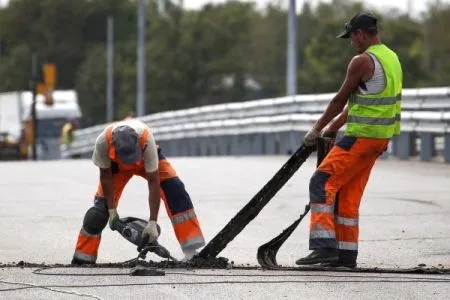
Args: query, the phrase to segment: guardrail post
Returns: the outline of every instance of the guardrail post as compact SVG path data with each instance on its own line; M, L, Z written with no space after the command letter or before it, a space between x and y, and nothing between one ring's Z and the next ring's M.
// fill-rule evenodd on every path
M238 152L239 143L237 135L233 134L231 135L230 136L229 142L230 144L230 151L229 155L235 156L239 153Z
M271 132L265 135L265 145L266 149L265 154L270 155L276 154L275 153L275 134Z
M263 150L264 136L263 134L259 133L255 133L251 135L251 143L250 154L253 155L260 155L264 154Z
M298 147L300 146L298 139L297 140L298 135L293 131L286 131L288 132L284 132L280 133L281 139L281 150L279 154L285 155L289 155L289 153L291 153L295 152Z
M444 158L445 162L450 163L450 132L444 134Z
M253 138L254 138L253 134L246 134L245 137L245 155L250 155L252 154L252 150Z
M194 137L192 137L188 139L190 146L190 156L199 156L200 154L200 149L198 143L198 139Z
M192 138L185 138L184 141L186 144L184 155L185 156L192 156L194 151L192 146L191 139Z
M198 155L196 156L206 156L207 154L207 144L205 140L205 138L201 137L197 137L195 138L194 139L196 144L197 150L196 154Z
M274 154L279 155L277 154L281 154L282 144L282 137L280 133L278 132L277 132L273 134L274 136L274 145L273 143L274 150Z
M163 145L168 145L165 147L169 148L167 150L168 155L173 156L180 156L180 149L181 147L180 140L169 140L168 142ZM163 149L164 151L164 148Z
M221 148L221 140L222 140L220 136L216 137L215 138L214 150L213 152L215 156L219 156L222 155Z
M191 138L191 143L194 150L193 155L194 156L201 156L203 154L202 151L201 138L199 137L194 137L196 138Z
M232 155L232 149L233 135L226 135L221 137L225 139L224 143L225 147L225 150L224 155L229 156L227 155Z
M420 153L418 153L419 149L418 148L418 144L419 134L416 132L412 132L411 135L410 146L411 156L416 156Z
M186 147L185 139L179 139L177 145L178 147L172 150L172 156L184 156L186 150L185 150L187 146Z
M434 134L425 132L421 132L420 135L421 144L420 149L420 157L422 161L430 161L433 157L435 153L435 149Z
M238 136L237 134L238 144L238 153L236 154L240 155L238 156L245 155L246 143L246 136L244 135L239 134Z
M233 151L233 155L238 156L241 154L241 147L242 149L241 139L240 135L237 135L237 134L233 136L233 146L234 144Z
M247 139L246 144L247 142L246 155L250 155L254 154L252 153L254 145L255 135L252 133L246 135Z
M228 136L224 135L218 137L219 147L219 149L220 155L227 156L225 155L229 155L228 144L229 144L228 139L229 139Z
M216 154L214 154L215 150L215 138L206 136L201 138L203 145L204 143L205 155L207 156L211 156Z
M217 138L215 137L204 137L203 140L205 144L206 150L206 155L209 156L216 156L217 154Z
M393 138L392 140L393 152L394 156L395 156L401 159L408 159L412 154L412 133L410 132L403 132L398 136Z

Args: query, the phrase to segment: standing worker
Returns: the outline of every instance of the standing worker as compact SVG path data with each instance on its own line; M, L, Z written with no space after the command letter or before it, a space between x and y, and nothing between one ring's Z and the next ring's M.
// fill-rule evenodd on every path
M79 233L73 258L71 264L92 264L96 262L102 231L109 222L110 229L114 227L114 222L119 219L117 208L122 192L129 180L135 175L142 177L148 182L149 223L142 233L143 237L148 235L150 244L158 238L157 221L161 197L163 200L177 238L180 244L186 260L191 259L196 253L196 249L205 245L203 235L189 195L186 191L183 183L169 162L163 155L160 148L156 144L152 133L146 124L136 119L127 119L108 125L101 134L97 137L92 158L94 164L100 169L100 181L94 200L94 204L85 214L82 227Z
M345 79L340 89L328 105L325 111L304 138L305 145L314 146L323 129L329 124L324 134L334 134L347 122L347 126L343 138L337 142L312 176L309 187L311 214L309 249L314 251L307 256L296 261L297 265L305 265L322 263L328 266L356 267L358 251L359 230L358 223L360 202L370 174L376 160L386 149L391 138L400 133L401 98L403 76L401 64L395 52L382 43L378 34L376 17L368 13L357 13L345 26L345 31L336 37L351 40L351 44L358 52L349 63Z
M68 150L70 150L70 148L74 139L73 136L73 131L78 127L78 123L76 119L74 118L69 120L68 120L63 126L61 130L60 143L60 150L63 155L62 159L63 158L68 158L64 156L64 153Z

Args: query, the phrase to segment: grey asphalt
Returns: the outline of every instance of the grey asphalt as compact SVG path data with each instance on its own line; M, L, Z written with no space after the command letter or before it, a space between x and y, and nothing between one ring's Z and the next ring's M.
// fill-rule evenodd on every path
M38 275L31 272L37 268L4 268L0 269L0 299L73 299L82 297L100 299L359 299L446 299L450 291L450 275L386 274L372 274L329 272L287 272L255 270L199 270L167 269L164 277L130 277L127 269L102 269L68 268L43 271L61 275ZM386 160L378 160L373 171L361 205L359 263L361 267L410 268L422 264L450 268L450 165L432 162ZM51 264L69 264L84 213L90 206L97 186L98 172L89 160L62 160L39 162L0 162L0 225L0 263L6 264L20 261ZM170 159L190 193L206 239L211 239L251 198L287 160L288 156L267 156L263 157L194 157ZM274 237L298 217L307 201L309 179L314 170L315 158L311 157L253 221L219 254L238 264L257 265L256 252L258 246ZM120 216L148 217L147 192L145 182L135 177L126 188L118 208ZM108 228L104 230L98 263L127 261L137 255L136 247ZM280 250L277 259L280 264L294 266L296 259L308 254L308 218L306 218ZM181 258L182 254L163 206L161 206L159 223L162 228L160 243L167 247L175 257ZM27 287L23 284L37 285L41 287ZM41 286L51 287L52 291Z

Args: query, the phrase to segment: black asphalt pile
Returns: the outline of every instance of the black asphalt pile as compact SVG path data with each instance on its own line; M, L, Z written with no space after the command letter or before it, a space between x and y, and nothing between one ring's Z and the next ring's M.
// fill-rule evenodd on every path
M174 261L170 260L160 261L154 261L150 260L148 261L133 259L125 262L113 263L100 263L92 265L87 265L57 264L36 263L23 261L8 263L0 263L0 268L9 268L13 267L30 268L133 268L137 266L140 266L156 268L164 268L197 269L228 269L233 268L233 263L230 264L227 258L222 257L206 260L195 257L191 260L186 262L182 261Z
M201 258L195 257L188 262L176 261L147 261L135 259L120 263L102 263L91 265L84 265L80 266L68 264L57 264L35 263L21 261L4 264L0 262L0 268L87 268L91 269L102 268L116 268L120 269L129 268L134 268L138 266L149 268L162 269L225 269L248 270L258 270L256 269L279 271L308 271L313 272L317 271L336 272L367 273L381 273L414 274L435 274L450 275L450 268L446 268L442 265L426 267L425 265L421 264L415 267L407 268L383 268L375 267L341 268L337 268L314 266L291 267L287 266L270 269L264 269L259 266L247 264L246 265L236 264L233 261L229 262L228 258L220 257L209 260L205 260Z

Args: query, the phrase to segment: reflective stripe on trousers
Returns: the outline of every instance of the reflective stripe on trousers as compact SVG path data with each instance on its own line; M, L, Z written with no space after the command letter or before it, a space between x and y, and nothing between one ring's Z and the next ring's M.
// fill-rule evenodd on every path
M345 252L354 252L353 255L357 255L359 234L358 219L360 202L372 168L376 160L387 147L388 140L348 137L343 137L330 151L310 180L310 203L311 207L310 228L310 249L331 248L336 248Z
M186 249L193 250L200 248L205 245L204 237L189 194L186 189L184 184L178 176L175 170L167 159L162 155L160 147L158 148L159 166L159 175L161 183L160 195L165 205L167 213L171 220L174 232L179 243L183 251L188 250Z
M333 219L334 217L334 203L330 204L332 205L317 203L311 203L311 217L310 236L310 240L314 245L315 248L336 248L336 236Z
M88 233L82 228L79 233L75 251L74 253L74 257L81 261L95 263L97 258L97 254L101 239L101 234L94 235Z
M166 208L166 210L171 220L174 232L178 241L183 251L188 250L197 249L205 245L205 241L201 229L200 225L188 193L186 192L183 184L178 177L174 177L161 184L162 187L161 192L161 197L164 201Z
M358 250L358 239L359 234L358 217L350 218L336 216L335 220L337 237L337 248L341 250L345 250L356 251ZM338 195L338 204L341 199Z

